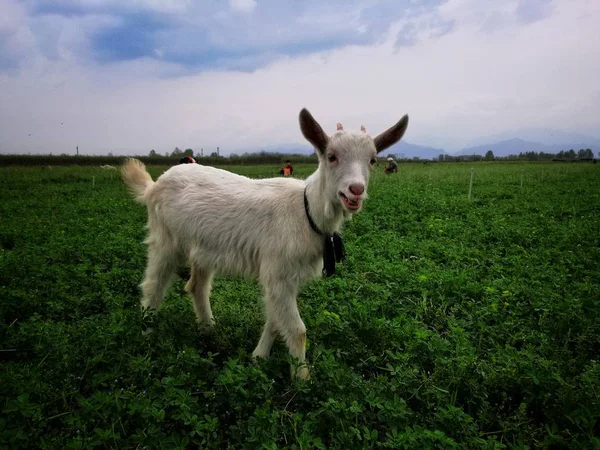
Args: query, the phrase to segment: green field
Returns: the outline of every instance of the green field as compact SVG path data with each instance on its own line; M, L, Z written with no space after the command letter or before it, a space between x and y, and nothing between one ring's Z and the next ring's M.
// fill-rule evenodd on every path
M217 327L209 334L198 327L181 278L171 287L152 335L143 335L139 286L145 266L145 209L131 198L117 174L90 167L0 168L0 448L262 448L269 449L356 448L457 449L486 448L600 449L600 165L549 163L481 163L473 164L402 164L398 175L384 176L380 166L373 175L364 209L342 230L348 255L335 277L313 281L302 288L298 302L307 330L311 382L290 382L287 349L278 341L269 361L254 363L251 357L263 324L259 286L252 280L216 279L211 299ZM255 177L276 176L279 167L229 167L232 171ZM471 166L476 169L471 200L467 198ZM307 176L315 167L296 167L297 176ZM154 177L166 168L150 167Z

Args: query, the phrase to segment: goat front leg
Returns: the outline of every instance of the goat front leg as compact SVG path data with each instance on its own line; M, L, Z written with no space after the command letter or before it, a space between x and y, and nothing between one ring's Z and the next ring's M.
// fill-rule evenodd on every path
M309 376L308 368L305 362L306 350L306 328L301 318L298 310L295 296L290 300L294 300L283 306L278 313L278 329L285 341L291 355L298 360L299 366L291 365L291 373L292 377L296 376L302 380L307 380Z
M297 366L293 364L291 368L292 377L296 376L303 380L309 379L309 372L305 362L306 358L306 328L299 314L296 297L298 290L298 283L286 279L282 276L276 279L265 280L264 285L267 316L266 325L258 345L253 354L258 356L267 355L273 341L273 331L278 331L286 343L290 353L298 362Z

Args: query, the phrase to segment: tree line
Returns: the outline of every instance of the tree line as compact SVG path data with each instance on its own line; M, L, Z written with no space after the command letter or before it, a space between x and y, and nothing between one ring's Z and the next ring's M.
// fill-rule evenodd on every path
M485 155L471 154L473 155L454 155L440 154L437 160L441 162L482 161L516 161L520 160L531 161L561 161L565 162L576 161L593 161L595 157L592 149L588 148L577 151L573 149L568 150L562 150L557 153L552 153L529 151L521 152L517 155L513 154L502 157L495 156L491 150L488 150ZM599 151L598 157L600 157Z
M174 165L179 164L181 156L192 156L200 163L206 165L282 165L287 159L292 160L295 164L306 163L317 164L317 155L285 154L268 152L246 153L241 155L233 154L226 157L215 152L206 156L193 155L184 151L162 154L152 151L147 155L131 155L125 156L103 155L98 156L84 155L77 156L64 154L60 155L44 154L0 154L0 166L13 166L17 165L26 166L78 165L85 166L111 165L116 166L121 165L127 157L135 157L147 165Z
M317 164L317 158L315 154L285 154L265 151L239 154L234 153L227 156L221 155L216 151L204 156L203 152L194 154L193 149L180 150L177 146L173 151L161 154L152 149L147 155L138 155L134 156L148 165L177 165L182 156L192 156L199 162L206 165L279 165L289 159L296 164L306 163ZM455 155L441 154L431 162L465 162L488 161L594 161L594 152L590 148L577 151L573 149L561 151L555 154L542 152L529 151L503 157L496 157L490 149L485 155ZM120 165L127 156L115 156L110 153L106 155L95 156L87 155L74 155L30 154L26 155L8 154L0 154L0 166L19 165L80 165L84 166L101 165ZM430 160L417 157L409 158L391 154L400 163L430 162Z

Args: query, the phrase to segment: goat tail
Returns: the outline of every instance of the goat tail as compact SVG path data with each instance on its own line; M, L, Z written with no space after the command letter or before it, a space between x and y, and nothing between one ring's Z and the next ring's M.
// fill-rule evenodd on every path
M141 203L145 203L145 195L149 189L154 183L144 164L137 159L132 158L128 158L123 166L121 170L121 175L125 183L137 201Z

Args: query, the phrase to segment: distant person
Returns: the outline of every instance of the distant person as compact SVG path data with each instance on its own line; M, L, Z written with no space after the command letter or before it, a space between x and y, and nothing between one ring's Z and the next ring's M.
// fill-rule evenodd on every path
M187 164L196 163L195 159L189 156L184 156L180 159L179 164Z
M284 176L284 177L293 176L293 167L290 160L286 160L285 163L287 165L280 170L280 174Z
M397 173L398 169L397 163L395 161L392 157L389 157L387 158L388 164L384 169L384 173Z

